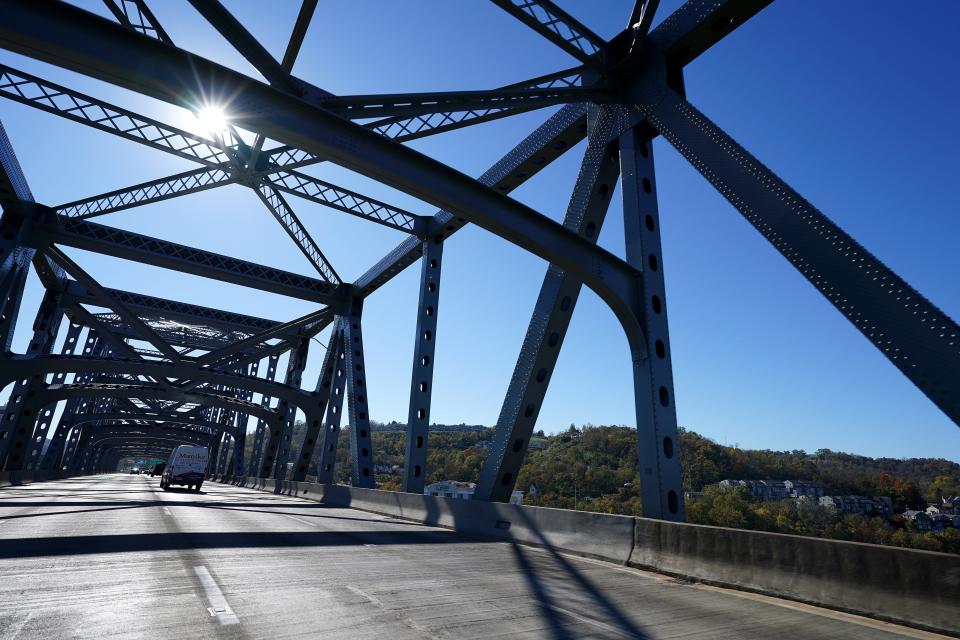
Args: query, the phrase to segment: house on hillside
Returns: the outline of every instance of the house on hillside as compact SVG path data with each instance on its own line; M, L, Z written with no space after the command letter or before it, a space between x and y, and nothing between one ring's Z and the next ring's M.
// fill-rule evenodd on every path
M424 490L424 495L457 499L472 499L476 487L475 483L447 480L443 480L426 486ZM524 492L515 489L512 493L509 503L518 505L522 504Z
M780 500L791 498L807 497L817 499L824 495L823 487L817 482L802 480L737 480L727 479L719 483L720 488L726 490L742 487L747 489L753 499L762 501L771 500Z
M912 524L913 528L917 531L931 531L933 528L933 522L929 514L924 511L908 510L901 515L904 519Z
M837 515L850 514L857 514L890 518L893 512L892 500L886 496L871 496L848 495L844 496L824 496L819 499L819 505L834 509Z

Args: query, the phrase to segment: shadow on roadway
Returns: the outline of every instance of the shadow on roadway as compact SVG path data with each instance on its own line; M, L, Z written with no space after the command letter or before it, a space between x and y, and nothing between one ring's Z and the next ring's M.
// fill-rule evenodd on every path
M294 548L376 545L380 546L397 545L439 544L489 542L493 541L472 539L451 531L421 530L417 531L364 531L338 532L328 531L306 532L273 531L268 532L200 532L159 533L0 539L0 559L55 556L179 550L212 549Z

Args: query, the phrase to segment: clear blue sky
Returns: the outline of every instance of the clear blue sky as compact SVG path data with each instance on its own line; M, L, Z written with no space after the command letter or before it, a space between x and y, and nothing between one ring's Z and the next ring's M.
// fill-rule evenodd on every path
M955 249L960 224L954 176L960 132L956 124L959 4L942 2L914 5L908 13L891 1L870 5L779 0L687 68L688 99L948 314L960 318L960 254ZM867 455L960 457L960 431L782 258L667 143L655 143L679 423L720 441L751 448L843 450ZM322 2L294 73L337 94L492 88L574 65L574 60L484 0ZM434 422L494 424L545 268L543 261L479 229L468 227L447 243L443 277L432 416ZM8 101L0 101L2 119L38 201L53 205L195 167L184 161ZM537 426L551 433L572 424L634 424L629 357L619 323L589 290L582 295ZM310 266L248 189L225 188L102 217L97 221L308 274ZM367 301L364 324L371 418L406 420L419 265L407 270ZM68 249L80 264L107 285L284 320L311 310L306 303ZM396 232L290 197L291 203L344 279L353 280L403 238ZM414 147L477 176L554 110L547 109L412 143ZM1 51L3 62L179 126L194 127L189 112ZM257 75L184 1L150 3L177 44L253 75ZM581 145L513 194L555 220L562 217L583 149ZM299 7L294 0L266 3L249 1L225 3L279 59ZM632 1L586 0L559 3L605 38L623 29ZM328 164L307 171L424 215L436 208ZM599 242L622 255L622 220L618 193ZM40 291L33 280L14 347L23 350ZM318 344L304 381L313 386L322 349ZM657 21L681 4L664 0ZM77 3L103 14L100 2Z

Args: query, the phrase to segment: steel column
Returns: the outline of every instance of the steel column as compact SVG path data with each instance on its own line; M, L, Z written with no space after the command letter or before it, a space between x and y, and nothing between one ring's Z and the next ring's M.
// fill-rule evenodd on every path
M305 425L304 439L297 457L291 479L295 481L303 481L308 473L310 465L313 459L316 444L324 427L324 415L330 396L334 389L339 389L338 394L342 394L342 388L335 387L334 383L335 371L339 365L338 360L342 354L342 332L335 327L331 333L315 392L318 418Z
M331 338L331 347L335 349L332 359L333 366L331 390L325 416L323 422L323 435L322 444L317 466L317 482L323 484L331 484L335 482L336 463L338 439L341 425L343 398L345 394L347 374L346 357L345 353L346 341L344 326L346 322L344 318L338 316L336 320Z
M362 334L362 300L354 299L350 313L344 319L344 342L346 381L348 396L348 407L350 422L352 468L351 473L352 485L367 488L376 488L373 466L373 446L368 411L367 393Z
M633 369L637 422L637 443L643 513L646 517L679 521L685 520L680 465L680 441L678 435L669 341L662 254L651 135L636 127L620 137L625 242L627 261L642 272L637 293L645 311L641 320L648 347L646 357L639 358L634 354Z
M443 247L443 239L426 239L423 244L423 252L415 344L411 381L405 452L403 491L422 494L427 472L426 464L427 460L430 412L432 395L435 346Z

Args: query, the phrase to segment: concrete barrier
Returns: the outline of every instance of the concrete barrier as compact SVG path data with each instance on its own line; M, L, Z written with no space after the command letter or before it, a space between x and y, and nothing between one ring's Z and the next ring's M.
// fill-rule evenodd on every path
M920 627L960 634L960 556L894 547L771 533L676 523L636 518L634 547L629 560L630 565L717 585L737 588L829 607Z
M84 474L67 474L57 471L4 471L0 473L0 487L11 486L15 486L40 482L63 479Z

